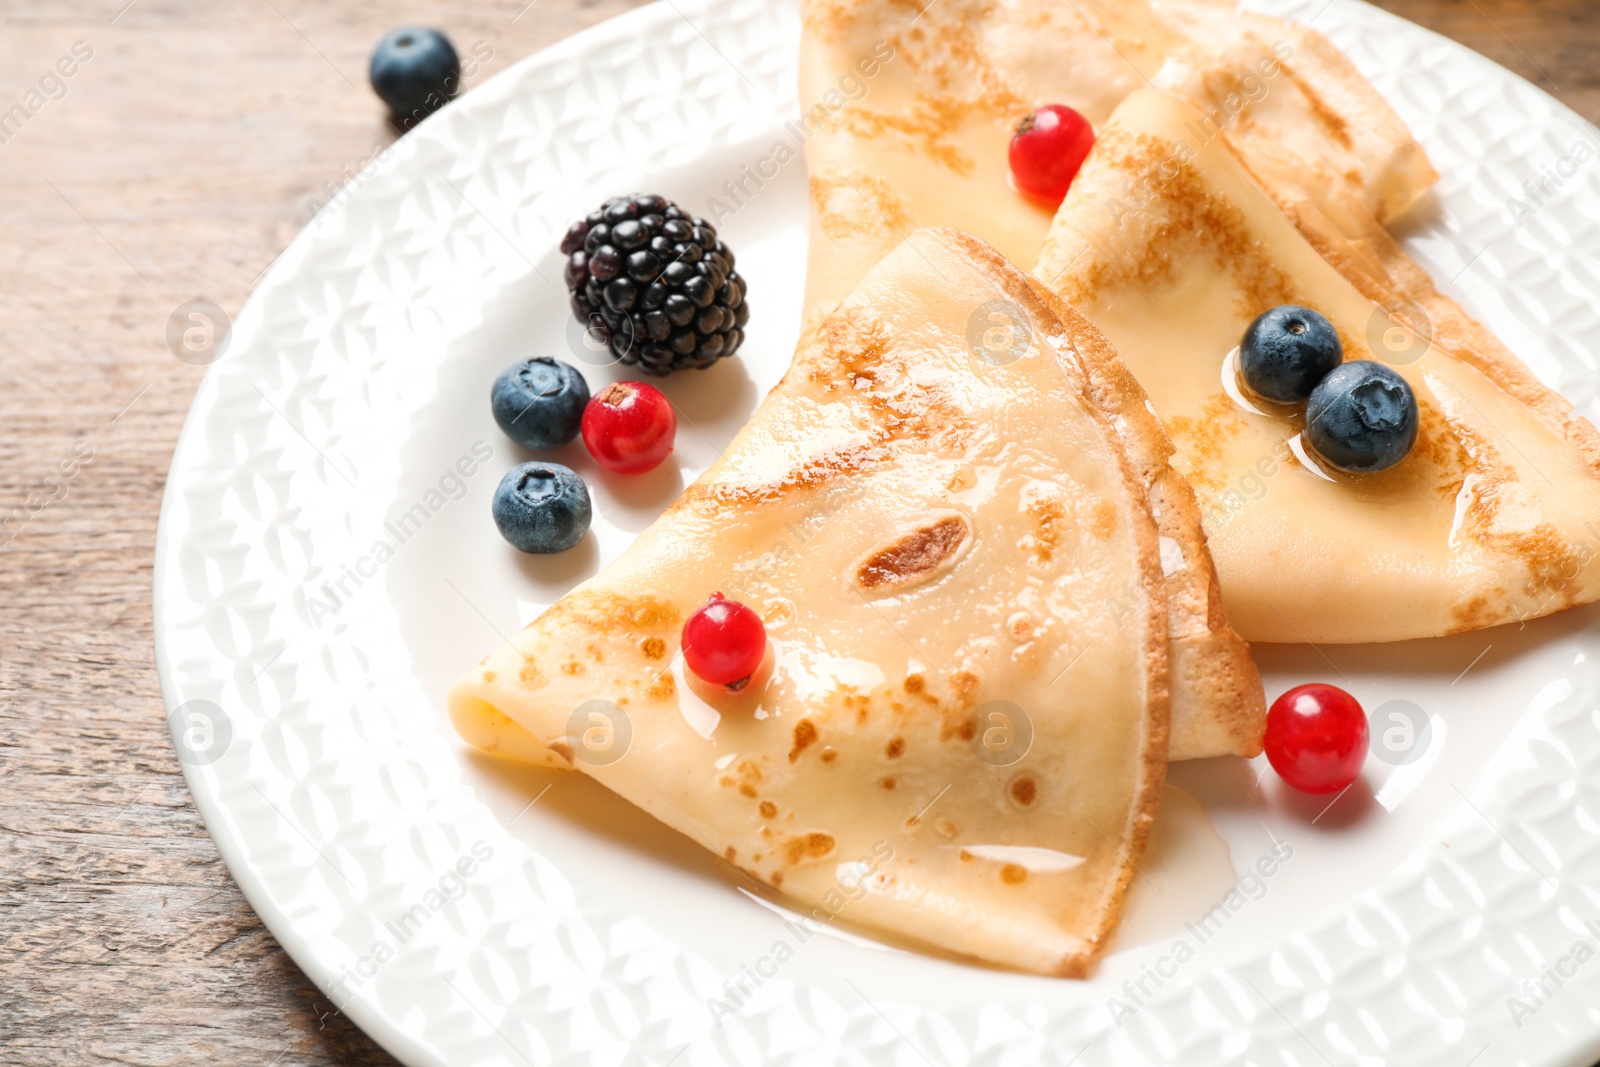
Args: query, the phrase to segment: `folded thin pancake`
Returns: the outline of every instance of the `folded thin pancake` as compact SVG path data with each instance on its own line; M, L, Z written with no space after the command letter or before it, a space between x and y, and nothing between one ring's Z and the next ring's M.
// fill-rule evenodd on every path
M804 907L948 950L1031 971L1080 976L1105 941L1144 843L1164 778L1168 721L1166 617L1158 535L1141 478L1091 389L1118 390L1115 378L1090 386L1075 351L1103 343L1078 315L1063 321L1031 280L979 241L954 231L920 231L882 262L801 347L789 371L715 465L614 562L554 605L452 689L451 716L475 744L493 740L495 715L519 727L518 741L586 774ZM769 626L770 661L741 692L710 688L685 672L678 645L682 621L715 590L757 607ZM993 301L1017 308L1030 327L995 350L968 341L975 311Z
M1429 273L1417 264L1363 204L1346 195L1323 197L1315 202L1297 198L1282 186L1268 186L1275 199L1307 240L1364 295L1384 308L1387 318L1407 328L1391 335L1387 323L1375 319L1368 340L1384 352L1403 352L1413 336L1420 336L1474 366L1502 389L1532 407L1563 432L1591 463L1600 464L1600 431L1574 411L1571 402L1544 385L1488 328L1471 317L1457 302L1439 291Z
M806 303L808 323L853 289L866 270L917 226L954 226L983 238L1017 264L1036 260L1052 213L1010 187L1007 147L1018 120L1047 102L1073 106L1098 129L1128 93L1155 84L1182 93L1205 112L1196 127L1222 132L1286 199L1349 198L1382 223L1402 213L1437 177L1405 126L1339 50L1314 30L1265 15L1236 11L1232 0L944 0L911 8L898 0L804 0L800 72L801 118L813 211Z
M1146 394L1104 337L1078 313L1035 280L1034 285L1062 321L1072 324L1091 397L1112 421L1146 490L1158 528L1168 613L1171 722L1168 759L1182 760L1228 755L1254 756L1262 752L1266 710L1260 673L1246 643L1227 622L1217 574L1204 538L1197 501L1189 484L1172 466L1173 449Z
M1407 209L1437 177L1407 128L1339 51L1313 29L1235 9L1227 0L1092 0L1047 4L1009 0L942 0L912 16L898 3L806 0L801 55L801 95L813 213L806 304L808 322L827 311L888 250L916 225L954 226L977 234L1019 264L1036 260L1051 213L1009 186L1006 146L1019 118L1043 102L1070 104L1100 127L1126 95L1153 82L1170 86L1201 106L1195 133L1230 138L1280 200L1326 207L1330 239L1354 239ZM1149 484L1150 493L1186 501L1156 512L1166 542L1184 547L1184 567L1168 575L1173 681L1171 759L1258 753L1264 709L1250 652L1226 619L1213 567L1186 487L1169 473L1169 492Z
M1198 495L1229 619L1251 641L1363 642L1442 635L1547 613L1600 597L1600 473L1593 464L1595 431L1534 377L1476 323L1424 338L1391 319L1383 306L1403 302L1376 255L1357 273L1359 248L1338 238L1363 286L1353 284L1311 245L1258 184L1225 139L1194 137L1196 111L1174 95L1143 89L1118 107L1055 219L1035 273L1104 332L1148 392L1177 451L1174 462ZM1421 417L1418 443L1406 460L1377 475L1331 475L1297 450L1298 416L1260 410L1238 391L1228 358L1252 317L1285 302L1314 307L1338 328L1347 359L1385 359L1416 391Z

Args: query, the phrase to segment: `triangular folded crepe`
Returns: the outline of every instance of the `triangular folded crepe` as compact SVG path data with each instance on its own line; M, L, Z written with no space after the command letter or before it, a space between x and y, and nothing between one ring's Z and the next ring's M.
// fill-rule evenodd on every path
M801 347L790 370L717 462L617 560L556 604L455 686L449 706L463 732L483 739L488 708L521 726L524 736L824 919L835 916L962 954L1041 973L1081 975L1105 940L1142 849L1164 778L1167 724L1166 617L1158 536L1140 476L1091 391L1119 392L1123 381L1088 382L1074 350L1104 344L1077 314L1063 321L1031 280L977 240L952 231L921 231L887 258ZM686 672L678 652L681 623L716 590L761 611L771 635L771 664L738 693L710 689ZM1014 312L1012 330L995 333L987 315Z
M1014 0L940 0L909 19L898 3L807 0L803 7L800 91L813 212L806 301L808 322L827 311L887 251L918 225L954 226L979 235L1017 263L1033 263L1047 231L1051 213L1009 186L1006 147L1019 117L1042 103L1069 103L1099 127L1128 94L1154 81L1182 92L1204 110L1194 125L1233 140L1279 199L1324 207L1338 238L1360 236L1368 220L1393 218L1411 205L1437 177L1406 127L1339 51L1313 29L1236 9L1229 0L1085 0L1046 6ZM1263 710L1259 682L1247 649L1228 624L1203 536L1187 505L1156 511L1167 543L1185 546L1186 567L1168 576L1173 672L1172 759L1259 752ZM1173 497L1189 493L1169 475Z
M1182 93L1205 112L1196 125L1218 131L1235 143L1264 181L1286 200L1348 199L1382 222L1399 215L1430 186L1437 176L1407 129L1343 54L1312 28L1237 9L1232 0L1087 0L1042 4L1028 0L937 0L911 12L896 0L804 0L800 74L801 122L813 209L806 305L810 322L852 290L865 271L918 226L954 226L981 237L1017 264L1036 261L1052 212L1016 192L1009 184L1007 146L1018 120L1039 105L1064 104L1079 110L1098 129L1129 93L1154 84Z
M1200 502L1230 621L1251 641L1366 642L1441 635L1539 615L1600 597L1600 473L1593 464L1595 431L1499 345L1479 346L1481 326L1423 338L1394 323L1383 307L1400 299L1374 258L1360 275L1366 294L1308 244L1221 137L1197 137L1197 112L1172 95L1145 89L1129 98L1110 120L1057 216L1035 273L1104 331L1151 397ZM1297 418L1256 411L1237 389L1224 363L1252 317L1285 302L1316 308L1339 329L1347 359L1384 358L1414 386L1422 416L1418 444L1405 460L1381 474L1331 477L1296 454Z

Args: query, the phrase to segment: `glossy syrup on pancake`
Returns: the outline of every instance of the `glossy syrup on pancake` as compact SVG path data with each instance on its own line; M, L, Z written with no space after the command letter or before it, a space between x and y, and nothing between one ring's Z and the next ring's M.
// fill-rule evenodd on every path
M1315 308L1337 327L1347 359L1383 359L1389 352L1372 350L1369 326L1383 310L1308 243L1223 138L1195 144L1192 107L1170 94L1145 89L1119 107L1059 212L1035 272L1104 331L1146 388L1176 449L1175 461L1199 499L1230 620L1249 640L1335 642L1396 640L1458 632L1559 609L1600 596L1600 553L1591 548L1600 514L1600 478L1567 421L1500 384L1521 379L1509 354L1460 351L1413 336L1393 365L1415 390L1421 414L1419 440L1408 458L1383 473L1332 476L1297 450L1298 415L1255 408L1227 389L1226 362L1248 323L1263 310L1287 302Z

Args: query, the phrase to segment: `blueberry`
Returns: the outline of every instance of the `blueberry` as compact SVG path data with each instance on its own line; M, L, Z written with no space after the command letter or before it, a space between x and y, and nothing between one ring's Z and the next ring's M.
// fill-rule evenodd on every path
M562 552L575 546L585 536L591 521L591 504L585 482L569 468L556 464L536 461L519 465L505 474L496 491L492 507L495 523L506 540L521 551L542 554Z
M1305 440L1327 463L1345 471L1365 473L1383 470L1398 463L1410 452L1417 438L1419 419L1418 405L1412 387L1397 372L1382 363L1366 360L1343 363L1327 374L1312 391L1306 411Z
M393 31L379 42L370 60L369 79L375 92L388 106L396 125L407 128L443 106L460 88L461 67L456 51L444 34L432 29L413 27Z
M1316 311L1296 305L1282 305L1259 315L1247 328L1240 345L1239 356L1241 373L1249 388L1266 399L1282 403L1294 403L1306 399L1319 381L1342 362L1342 347L1337 332L1328 320Z
M571 366L546 355L515 362L497 377L491 391L491 406L495 420L506 434L523 447L539 450L558 447L572 440L579 432L583 412L590 398L589 390L583 377Z

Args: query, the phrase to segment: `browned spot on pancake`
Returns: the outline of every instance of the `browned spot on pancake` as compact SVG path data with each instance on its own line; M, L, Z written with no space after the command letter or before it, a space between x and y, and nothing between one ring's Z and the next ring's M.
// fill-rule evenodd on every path
M603 662L603 651L596 645L592 643L587 646L586 650L591 657L596 663Z
M838 177L811 176L809 184L810 199L817 222L825 235L834 238L846 238L869 234L888 234L903 233L915 228L915 221L906 203L883 178L857 173Z
M760 781L764 778L760 767L754 762L748 759L740 761L737 768L740 774L754 781Z
M1035 525L1031 540L1034 555L1042 564L1051 562L1064 534L1067 524L1067 514L1064 501L1058 493L1030 493L1027 504L1027 510Z
M1037 786L1032 776L1022 775L1010 782L1009 793L1013 802L1022 807L1031 807L1037 799Z
M770 884L777 888L782 886L784 876L782 871L774 871L770 878Z
M565 741L558 739L549 743L548 748L567 763L571 765L575 763L573 748Z
M952 838L958 833L958 827L952 820L947 817L940 817L935 822L935 828L943 837Z
M1294 290L1290 280L1251 231L1243 214L1228 199L1213 195L1202 175L1186 160L1191 151L1166 138L1111 129L1096 145L1095 154L1103 165L1118 173L1143 175L1141 185L1124 198L1135 218L1130 222L1138 228L1140 254L1136 257L1084 256L1083 265L1064 279L1062 296L1070 303L1081 303L1110 288L1133 284L1155 288L1170 282L1177 265L1195 248L1207 250L1219 269L1234 281L1240 292L1237 311L1247 321L1269 308L1288 303L1315 303Z
M970 712L974 704L974 698L979 682L977 675L970 671L963 669L951 673L947 679L954 691L954 700L940 708L940 740L945 741L957 737L968 742L976 735L976 724Z
M863 588L876 589L890 585L906 585L925 579L956 553L971 533L970 527L962 516L949 516L902 536L892 544L875 552L857 567L856 580Z
M1109 501L1102 499L1095 504L1090 524L1090 532L1095 536L1103 539L1109 536L1115 529L1117 513L1115 506Z
M519 678L523 685L531 688L543 685L545 680L531 659L526 659L519 670Z
M662 671L651 684L646 692L651 699L663 701L672 699L676 694L676 682L670 671Z
M928 383L909 373L909 364L924 352L920 347L898 348L887 326L871 310L854 305L822 322L798 351L789 373L800 373L852 406L864 405L871 414L870 444L880 448L902 438L924 448L930 443L960 444L973 434L966 406L953 400L948 385Z
M673 506L710 516L731 505L757 504L804 490L828 489L892 461L904 448L921 452L961 446L977 432L961 404L955 402L947 382L924 383L907 372L907 361L921 352L896 353L887 327L868 309L853 306L822 321L803 341L783 381L788 382L791 376L816 384L856 417L862 432L852 440L806 456L775 479L763 468L757 473L735 459L711 478L696 481Z
M1541 522L1525 533L1508 537L1510 550L1524 560L1540 587L1567 598L1569 605L1582 589L1582 565L1574 553L1573 548L1550 522Z
M903 737L897 735L888 742L885 749L885 754L888 759L897 759L904 753L905 747L905 742Z
M1384 473L1394 477L1409 476L1415 478L1425 474L1431 478L1438 494L1452 502L1463 486L1465 474L1474 468L1475 464L1457 433L1453 430L1441 409L1424 392L1418 391L1419 423L1418 438L1406 461Z
M737 853L736 848L730 845L725 849L724 854L725 859L731 863L736 861Z
M484 684L491 684L495 681L497 676L495 671L489 670L484 670L482 679Z
M1467 493L1466 518L1460 529L1490 551L1521 561L1529 573L1528 591L1536 610L1520 613L1525 618L1547 614L1576 603L1583 591L1583 563L1572 544L1547 520L1528 526L1517 525L1525 509L1517 470L1504 461L1489 434L1459 419L1449 418L1449 427L1471 458L1472 476L1461 492ZM1481 603L1471 601L1454 609L1455 633L1478 628L1513 618L1520 614L1505 597Z
M1482 629L1495 623L1498 619L1499 612L1486 595L1480 594L1474 596L1465 603L1456 605L1452 610L1452 617L1454 624L1448 633L1461 633Z
M788 755L789 762L795 762L806 748L817 740L818 732L814 724L808 719L801 719L796 725L793 732L793 746Z
M866 42L881 33L895 50L875 77L896 87L895 104L879 113L873 93L845 106L829 124L825 136L870 142L919 158L932 158L963 174L973 165L959 147L963 142L958 127L968 119L1013 123L1039 102L1019 94L1014 73L996 68L988 41L978 27L1007 20L982 7L958 6L948 11L919 0L891 0L890 10L864 5L834 5L821 11L808 5L806 20L808 32L835 43L834 57L845 62L865 53ZM1059 14L1029 11L1025 25L1046 21L1040 30L1055 39L1096 39L1099 28L1088 25L1070 6ZM1047 24L1051 18L1071 20L1071 28ZM843 63L835 63L829 80L842 73ZM1111 45L1126 52L1132 43L1123 41ZM843 46L847 35L861 44Z
M807 348L816 351L820 357L811 361L806 368L808 379L831 388L841 381L849 381L853 389L858 379L864 379L870 384L876 383L878 368L890 353L891 341L886 325L869 310L852 307L831 316L820 325Z
M958 857L961 862L966 863L971 863L975 857L965 849L960 849L958 852Z
M584 673L586 670L585 666L574 659L565 664L561 668L562 672L570 676L575 676Z
M665 642L658 636L648 636L641 643L641 650L647 659L654 660L659 660L665 652Z
M1308 82L1298 77L1290 66L1284 64L1282 69L1289 79L1302 93L1314 118L1339 145L1348 150L1353 144L1347 122L1338 110L1328 105Z
M970 105L945 97L923 97L905 114L884 113L862 109L841 114L836 124L841 130L858 138L877 140L891 138L913 145L923 155L961 176L970 176L975 165L972 156L960 149L950 135L974 109ZM904 232L915 224L889 227ZM861 175L856 174L850 179L861 185ZM838 236L852 236L852 231L845 231ZM830 198L832 203L840 203L839 198Z
M838 449L813 456L775 482L752 483L696 480L673 507L711 507L717 509L732 505L747 505L775 499L797 490L821 488L845 475L856 474L878 465L889 455L881 449L864 445Z
M925 685L925 679L923 675L919 674L908 674L904 680L903 687L907 693L916 694L923 692Z
M1208 397L1197 416L1173 416L1165 420L1165 427L1175 447L1190 463L1189 479L1196 488L1219 493L1228 486L1222 467L1226 445L1246 427L1246 419L1225 394L1220 392Z
M754 799L756 794L756 787L747 782L739 782L739 794Z
M830 747L823 749L820 755L822 762L827 763L831 763L835 761L838 755L837 751Z
M969 742L976 734L976 724L968 706L964 702L945 706L939 709L940 723L939 741L947 741L954 738Z
M787 864L792 866L804 860L816 860L821 859L832 853L835 847L835 837L825 832L813 831L804 834L792 836L786 839L784 846Z
M610 592L588 591L568 596L558 601L541 616L536 624L549 634L563 628L561 624L569 621L576 626L601 634L635 635L654 630L676 629L681 623L681 614L673 604L659 597L647 594L624 596Z
M762 854L758 852L752 856L752 862L761 862Z
M1008 863L1001 866L1000 877L1002 882L1009 885L1018 885L1026 881L1028 877L1028 872L1025 868L1017 864Z
M892 777L886 777L881 784L885 790L893 790L896 786L896 780Z
M732 787L735 783L733 778L726 775L724 775L718 778L718 785L722 787Z
M765 818L769 819L775 817L777 813L776 805L771 800L762 800L759 805L760 814Z

